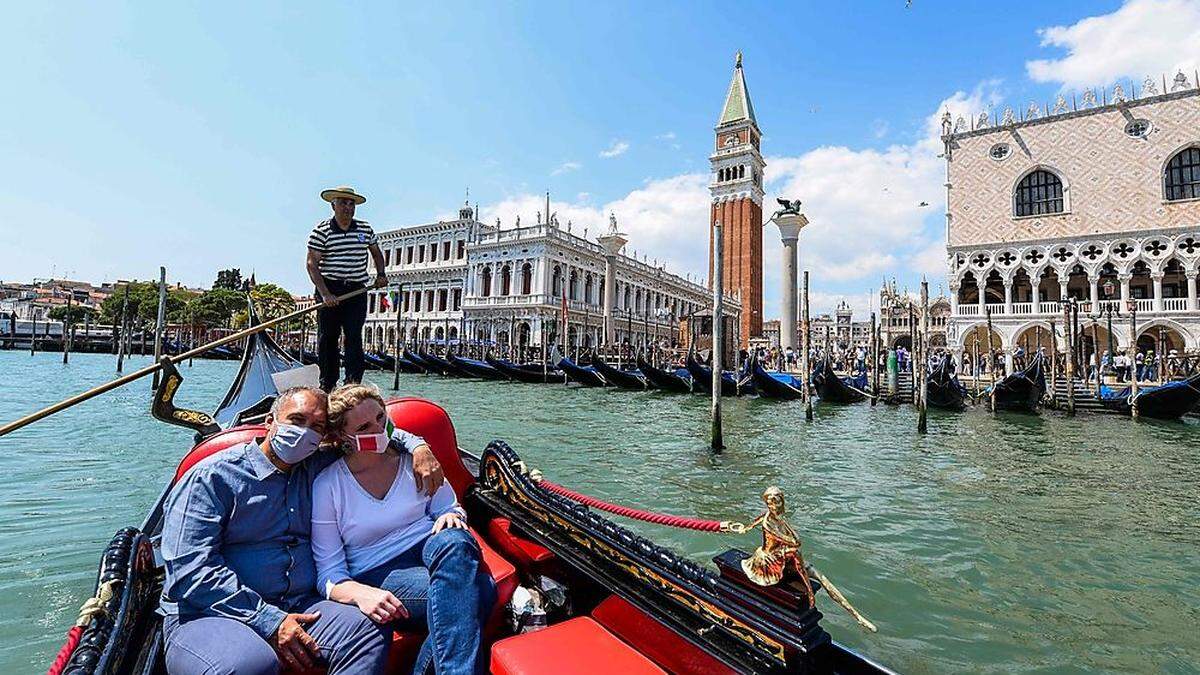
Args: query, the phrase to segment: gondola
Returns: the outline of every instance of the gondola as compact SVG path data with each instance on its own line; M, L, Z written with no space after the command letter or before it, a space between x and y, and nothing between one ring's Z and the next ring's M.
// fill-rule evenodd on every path
M286 351L291 357L304 365L312 365L318 363L318 357L316 353L305 349L290 348Z
M833 369L829 359L823 359L814 370L812 377L813 386L821 402L825 402L841 404L861 402L866 399L866 394L863 389L865 382L858 381L853 378L838 376Z
M402 372L410 374L426 374L429 372L426 366L415 357L414 353L404 349L396 359L396 365Z
M765 398L792 400L798 400L804 397L803 383L801 379L787 373L767 371L760 363L756 354L750 356L750 370L758 395Z
M711 368L699 362L695 357L694 353L689 351L685 360L685 366L691 376L694 386L699 392L712 393L712 380L713 374ZM721 396L736 396L740 395L739 386L739 381L735 375L728 371L723 371L721 375Z
M1160 385L1139 385L1139 390L1136 400L1139 417L1167 420L1179 419L1192 410L1200 403L1200 372L1186 379L1173 381ZM1126 414L1132 414L1132 386L1120 388L1101 386L1099 400L1106 408Z
M208 358L222 360L238 360L242 358L243 353L237 349L228 345L222 345L213 348L203 353L203 358Z
M561 383L564 378L563 372L554 366L533 363L525 364L517 364L507 360L485 355L485 361L494 368L506 376L510 380L529 383Z
M822 625L822 612L806 605L794 578L768 588L752 584L740 569L746 553L734 548L714 558L712 567L682 557L598 514L530 470L504 441L492 441L478 457L460 448L449 415L439 406L418 398L391 399L386 406L393 423L427 439L467 512L469 523L483 553L483 566L495 579L499 601L487 631L489 672L568 673L571 659L593 671L602 663L612 672L665 673L892 673L887 668L835 642ZM169 405L183 378L169 366L155 395L154 416L198 432L197 441L182 458L142 526L121 528L101 556L96 595L88 604L99 609L84 626L73 627L49 674L164 675L162 618L156 613L165 573L157 557L165 499L172 485L199 462L223 450L262 437L264 413L277 394L270 375L298 364L267 338L254 336L228 394L212 415L175 409ZM560 606L541 630L513 635L502 612L519 585L543 575L567 584L570 608ZM423 637L415 633L395 632L391 640L388 673L408 673Z
M482 379L495 380L505 380L509 378L505 375L485 361L456 356L451 352L446 356L450 363L460 370L469 373L471 376Z
M469 373L458 368L448 360L428 351L418 351L417 353L424 363L428 365L429 369L442 375L460 377L472 377Z
M966 403L967 391L957 378L953 361L949 355L945 355L934 369L927 374L926 400L929 405L937 408L949 410L964 410Z
M593 366L609 384L622 389L639 390L646 390L649 385L646 377L641 372L620 369L606 363L598 354L594 354L592 360Z
M639 354L636 359L636 363L640 372L646 377L648 382L656 389L667 392L684 393L690 393L694 390L690 374L686 369L682 368L671 370L660 369L647 362Z
M393 357L389 355L377 352L367 352L363 355L366 362L377 369L388 372L392 372L395 367L395 361Z
M1046 387L1043 357L1038 353L1024 370L1010 374L983 391L991 399L995 410L1006 410L1036 413L1046 393Z
M604 387L608 384L600 373L593 366L580 366L568 357L563 356L558 362L558 366L565 374L568 380L575 382L588 387Z

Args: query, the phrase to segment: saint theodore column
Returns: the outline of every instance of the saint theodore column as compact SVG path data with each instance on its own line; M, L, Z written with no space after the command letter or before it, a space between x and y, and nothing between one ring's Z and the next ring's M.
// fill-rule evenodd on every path
M779 229L783 246L782 255L783 286L780 328L780 348L785 351L789 348L795 349L795 340L797 320L797 299L798 277L797 267L798 255L798 238L800 230L810 222L801 212L788 213L780 212L772 218Z

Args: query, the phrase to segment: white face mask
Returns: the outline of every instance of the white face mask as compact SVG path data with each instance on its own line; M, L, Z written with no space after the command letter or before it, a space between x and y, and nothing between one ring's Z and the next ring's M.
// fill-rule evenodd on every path
M353 436L353 441L352 446L356 452L383 454L387 449L390 442L390 436L386 433L382 432L371 434L357 434Z
M321 437L315 430L286 423L277 423L275 432L270 441L270 446L276 457L288 464L298 464L315 452L320 444Z

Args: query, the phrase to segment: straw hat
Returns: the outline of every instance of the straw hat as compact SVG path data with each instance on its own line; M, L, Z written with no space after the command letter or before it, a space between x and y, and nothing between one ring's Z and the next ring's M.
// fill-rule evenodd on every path
M340 186L334 188L323 190L320 194L321 198L326 201L332 203L335 199L342 198L351 199L357 206L366 202L366 197L359 194L352 187L346 186Z

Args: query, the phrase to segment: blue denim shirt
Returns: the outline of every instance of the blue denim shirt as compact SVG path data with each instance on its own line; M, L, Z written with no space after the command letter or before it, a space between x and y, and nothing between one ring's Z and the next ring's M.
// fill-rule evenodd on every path
M312 485L317 475L341 455L333 451L318 452L285 473L277 468L254 442L226 449L197 463L175 486L166 499L160 549L166 572L160 611L183 619L212 616L241 620L266 639L274 633L287 613L302 611L321 598L316 589L317 575L311 547ZM401 451L410 452L425 441L398 428L392 440Z

